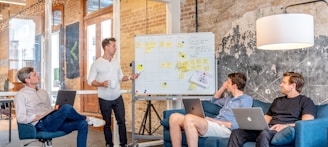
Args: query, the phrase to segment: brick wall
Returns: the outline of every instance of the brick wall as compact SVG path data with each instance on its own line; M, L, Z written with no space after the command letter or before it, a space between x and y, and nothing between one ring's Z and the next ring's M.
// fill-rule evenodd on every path
M162 3L155 2L142 0L133 1L127 0L122 0L121 3L121 53L121 66L124 73L127 74L132 73L132 69L129 65L134 59L134 39L135 35L156 34L166 34L166 6ZM146 101L136 101L135 106L135 119L136 117L135 126L136 132L138 132L144 113L146 109ZM132 112L131 105L132 107L131 93L123 95L125 103L127 124L127 130L131 132L131 124ZM153 101L154 106L158 109L159 114L162 115L162 110L166 109L166 101ZM159 121L154 113L152 113L152 129L159 125ZM131 81L122 83L122 89L131 89Z

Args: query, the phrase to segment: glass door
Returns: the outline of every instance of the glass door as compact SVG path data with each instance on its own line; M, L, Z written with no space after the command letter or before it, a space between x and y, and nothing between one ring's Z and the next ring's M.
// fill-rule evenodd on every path
M84 35L86 40L84 42L84 56L84 68L83 73L84 77L83 82L83 89L86 90L97 90L96 87L95 87L88 85L87 80L90 68L93 62L98 58L102 56L103 52L102 45L101 47L101 42L104 38L111 37L112 37L112 13L102 15L95 18L92 18L85 21L85 30ZM82 111L87 112L99 112L98 98L97 95L86 95L83 97L82 106Z

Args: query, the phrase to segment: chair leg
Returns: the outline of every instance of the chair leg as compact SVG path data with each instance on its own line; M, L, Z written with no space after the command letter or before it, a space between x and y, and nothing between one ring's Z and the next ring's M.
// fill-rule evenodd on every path
M52 147L52 139L40 139L38 140L42 143L42 147Z
M27 146L34 142L38 141L36 140L29 142L23 145L23 146Z
M50 139L46 141L47 143L47 147L52 147L52 140Z

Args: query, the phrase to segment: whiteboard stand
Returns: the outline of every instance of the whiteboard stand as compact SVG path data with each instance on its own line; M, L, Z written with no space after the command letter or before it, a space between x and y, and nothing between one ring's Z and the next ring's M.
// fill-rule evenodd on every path
M154 132L158 130L158 129L161 125L158 126L153 130L152 131L151 120L152 122L151 117L152 108L157 117L160 122L161 119L157 111L154 106L151 102L151 100L147 100L147 108L144 114L142 122L140 127L139 130L138 134L144 135L145 131L145 129L148 133L148 135L152 135ZM147 118L148 120L148 129L146 128Z
M136 81L132 80L132 92L131 90L132 98L132 136L132 141L130 145L131 146L141 146L139 147L146 146L159 145L163 144L163 139L162 141L163 136L155 136L151 135L153 132L148 135L140 135L140 132L139 135L136 135L135 132L135 104L136 100L140 100L143 98L136 97L135 90L135 82ZM156 140L154 141L140 143L137 143L136 139L143 139L152 140ZM134 68L135 65L133 60L131 63L132 68L132 72L133 74L135 73ZM160 120L160 118L157 112L156 112L158 116L157 116ZM147 105L147 109L149 106L150 105ZM150 98L149 102L151 100ZM158 129L160 126L157 128ZM149 128L151 128L150 126ZM155 111L155 108L154 109ZM146 116L146 113L145 114Z

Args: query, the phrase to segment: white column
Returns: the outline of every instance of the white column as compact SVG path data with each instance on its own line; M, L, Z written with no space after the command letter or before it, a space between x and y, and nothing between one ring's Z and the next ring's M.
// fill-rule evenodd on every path
M117 51L115 56L117 57L120 62L120 0L114 0L113 3L113 37L117 38L116 39L116 43ZM118 127L117 122L115 116L113 117L114 121L113 122L114 124L112 132L113 134L113 139L114 147L119 147L120 142L119 140Z
M45 3L45 30L44 39L43 56L41 63L43 79L42 77L41 81L43 86L42 88L47 90L50 94L51 90L51 74L53 74L51 71L51 62L52 58L51 53L51 34L52 30L51 26L52 12L52 0L46 0Z
M180 17L181 13L180 0L171 0L167 2L167 20L166 18L167 24L167 34L178 33L180 33ZM167 109L180 109L181 107L182 101L180 100L170 100L168 101L167 102Z

